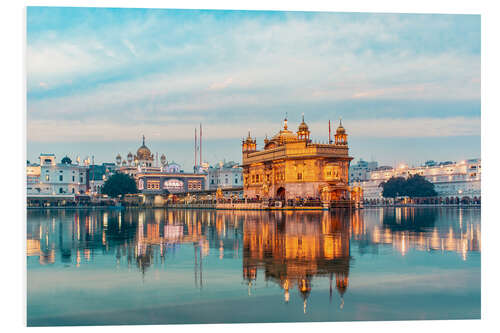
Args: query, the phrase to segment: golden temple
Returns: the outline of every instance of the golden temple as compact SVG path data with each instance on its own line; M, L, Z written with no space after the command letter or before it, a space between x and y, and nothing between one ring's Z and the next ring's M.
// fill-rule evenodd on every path
M283 127L272 139L264 138L264 150L257 150L256 139L251 137L249 132L247 138L242 140L242 159L244 190L245 198L286 200L311 199L317 199L329 204L333 202L353 202L363 198L360 189L351 189L348 185L348 171L350 162L353 158L349 156L348 150L347 133L341 121L334 136L334 142L330 138L328 143L313 143L310 137L310 130L303 117L296 133L289 130L287 117L285 118Z

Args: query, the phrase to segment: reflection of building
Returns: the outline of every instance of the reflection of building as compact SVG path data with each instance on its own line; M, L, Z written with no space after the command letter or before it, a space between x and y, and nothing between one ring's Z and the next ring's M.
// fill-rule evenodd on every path
M263 150L257 150L256 140L248 136L242 143L243 162L244 192L247 197L292 199L297 198L321 198L325 201L349 199L348 174L349 163L352 159L348 154L347 134L341 123L335 135L335 142L325 144L313 143L310 138L310 132L303 118L297 132L290 131L285 117L284 127L280 132L270 139L266 137Z
M314 213L298 213L287 215L280 213L274 213L264 217L257 215L253 218L248 217L244 223L243 248L243 271L244 277L250 285L257 277L257 269L263 269L266 278L279 284L284 291L284 298L287 303L290 297L290 290L296 287L304 301L304 311L311 288L311 282L314 276L329 276L331 283L334 275L337 290L342 297L348 286L348 282L350 259L350 249L349 216L343 212L329 213L325 212L321 215Z
M380 210L380 218L382 224L373 226L370 231L370 240L372 244L382 244L391 245L404 256L411 249L415 249L421 251L447 251L459 253L465 261L470 251L480 251L481 247L481 232L479 223L470 223L470 217L473 211L460 209L460 210L449 212L445 216L441 217L439 211L430 210L425 208L405 207L398 207L393 209ZM458 221L458 225L454 224L447 228L443 228L443 224L447 220ZM446 218L445 221L438 221L441 218Z
M444 203L456 203L457 200L466 201L480 202L481 198L481 159L469 159L459 163L449 162L437 163L429 161L423 166L410 168L406 165L402 165L395 169L386 167L380 168L370 172L370 180L354 183L363 188L365 200L376 201L382 199L382 188L378 186L392 177L406 177L417 174L422 176L434 184L435 189L438 194L436 201Z
M160 158L154 156L145 144L145 139L143 135L142 145L138 149L135 155L129 152L126 158L122 160L120 153L116 157L117 171L128 174L136 179L137 185L139 190L144 193L158 194L173 193L180 193L198 191L205 189L206 178L206 174L184 173L176 162L167 162L166 156L163 153Z
M218 165L208 168L208 190L215 190L220 187L224 189L229 188L241 188L243 184L242 168L238 166L238 164L234 162L230 162L224 163L220 162Z

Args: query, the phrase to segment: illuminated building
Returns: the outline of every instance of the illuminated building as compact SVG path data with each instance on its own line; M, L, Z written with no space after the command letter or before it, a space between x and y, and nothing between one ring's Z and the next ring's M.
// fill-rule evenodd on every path
M145 137L143 136L142 144L138 149L134 156L130 151L124 161L119 153L116 158L117 171L130 175L136 180L137 186L140 192L148 194L155 194L178 193L192 192L204 190L206 185L206 174L192 173L185 173L176 162L168 163L165 154L162 154L160 158L155 158L148 147L145 144Z
M247 138L242 141L242 161L244 184L244 195L249 198L277 198L281 200L300 198L320 198L324 202L350 199L350 189L348 185L348 171L351 158L348 154L347 134L341 122L336 132L334 142L324 143L313 143L310 137L310 131L302 116L302 122L299 126L297 132L289 131L287 119L285 117L283 129L269 140L266 136L263 150L257 150L256 139L252 138L249 132Z
M481 202L481 159L470 159L456 163L452 162L434 163L427 162L425 165L411 168L404 164L402 164L396 168L382 167L370 172L369 180L358 182L352 184L362 188L364 193L364 199L375 202L382 199L382 189L379 185L383 182L388 180L392 177L402 177L406 178L416 174L423 176L425 179L434 184L434 188L437 193L437 197L432 200L438 203Z

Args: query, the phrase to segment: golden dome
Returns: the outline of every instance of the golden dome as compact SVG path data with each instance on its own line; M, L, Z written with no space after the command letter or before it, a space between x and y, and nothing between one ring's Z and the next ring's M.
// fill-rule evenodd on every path
M251 136L250 135L250 131L248 131L248 135L246 139L246 142L250 142L249 143L253 142L253 140Z
M297 136L294 132L287 130L281 130L280 132L273 137L273 139L276 139L282 141L282 142L291 141L297 140Z
M136 155L139 161L140 160L147 160L151 159L151 152L147 146L145 144L145 138L143 135L143 142L142 146L138 148Z
M340 123L338 128L337 129L336 133L339 134L345 134L346 132L345 128L342 126L342 122L340 119Z
M302 121L300 125L299 126L298 131L300 132L304 132L308 131L308 125L305 123L304 118L304 114L302 114Z

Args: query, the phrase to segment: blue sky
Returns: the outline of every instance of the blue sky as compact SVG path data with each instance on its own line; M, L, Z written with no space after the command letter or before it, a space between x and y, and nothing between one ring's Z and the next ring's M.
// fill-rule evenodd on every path
M428 160L458 160L480 156L480 85L481 31L479 15L440 15L231 11L28 7L27 12L27 158L35 162L40 152L54 152L58 157L95 156L97 162L113 161L116 154L137 150L143 133L152 152L166 153L168 161L175 160L189 171L194 160L193 143L194 128L201 122L204 127L204 159L211 163L221 160L241 160L240 140L250 129L260 144L266 134L270 136L279 131L283 117L287 112L291 128L298 126L302 112L311 128L313 140L327 141L329 118L337 125L340 116L348 132L352 156L391 165L404 161L416 164Z

